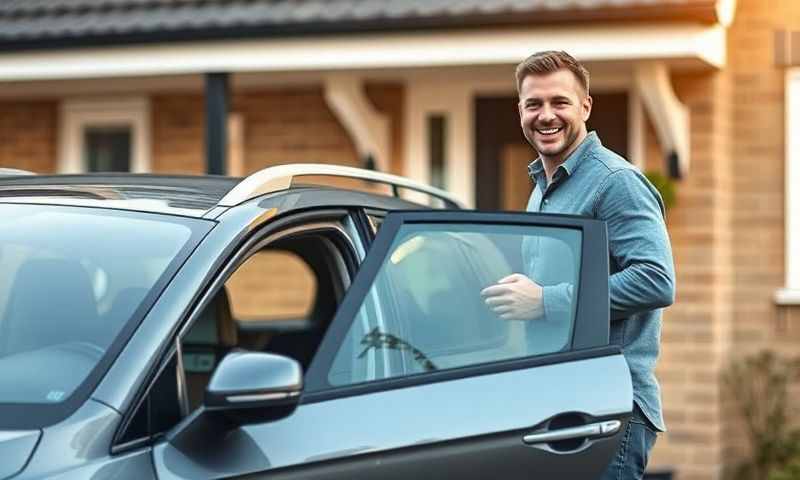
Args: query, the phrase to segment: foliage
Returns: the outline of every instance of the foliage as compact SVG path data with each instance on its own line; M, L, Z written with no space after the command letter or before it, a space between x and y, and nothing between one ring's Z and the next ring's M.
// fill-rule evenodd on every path
M669 209L675 205L676 201L676 193L675 182L667 176L657 171L648 171L644 173L645 177L650 181L660 194L664 203L666 209Z
M733 364L723 377L725 385L733 397L737 411L744 422L748 438L752 447L752 458L745 460L736 468L733 478L737 480L800 480L800 430L792 428L789 416L788 387L800 377L800 360L782 358L769 351L764 351Z

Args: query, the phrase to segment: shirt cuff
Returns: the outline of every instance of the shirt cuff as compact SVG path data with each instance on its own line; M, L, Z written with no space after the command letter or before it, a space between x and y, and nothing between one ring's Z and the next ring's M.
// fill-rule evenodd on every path
M543 302L545 319L555 319L560 314L571 312L572 296L572 285L565 283L555 285L543 287Z

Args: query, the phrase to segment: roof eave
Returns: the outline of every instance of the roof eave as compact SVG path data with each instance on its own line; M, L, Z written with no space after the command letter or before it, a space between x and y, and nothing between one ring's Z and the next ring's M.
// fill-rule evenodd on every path
M711 25L722 22L718 0L700 0L687 4L679 5L641 6L622 8L612 8L553 10L523 13L518 12L460 16L412 17L390 19L386 18L363 20L293 24L268 24L249 26L230 26L214 28L189 28L121 33L100 33L88 35L58 35L10 40L0 39L0 51L45 50L194 41L209 41L235 39L298 37L309 35L332 35L391 32L424 31L486 27L521 26L607 23L611 22L630 23L653 22L657 23L688 22Z

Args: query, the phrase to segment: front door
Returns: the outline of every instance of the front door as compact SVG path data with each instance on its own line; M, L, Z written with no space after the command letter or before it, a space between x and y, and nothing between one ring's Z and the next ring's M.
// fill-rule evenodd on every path
M603 222L570 216L439 211L389 213L307 372L305 392L297 411L284 419L236 428L223 436L204 438L182 445L163 443L153 449L159 478L379 479L438 478L481 479L489 477L507 480L539 478L597 479L616 450L633 405L629 369L618 347L608 345L609 319L607 239ZM485 305L485 289L513 273L523 274L543 288L544 301L540 308L524 312L526 318L508 321Z

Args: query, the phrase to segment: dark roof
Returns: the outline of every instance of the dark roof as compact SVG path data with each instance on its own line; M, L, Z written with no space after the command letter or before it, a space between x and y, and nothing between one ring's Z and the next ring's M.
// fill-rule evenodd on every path
M207 39L260 37L374 31L430 29L492 25L534 24L591 21L642 21L683 20L716 23L716 0L0 0L0 49L42 48Z
M87 174L83 175L44 175L9 177L0 177L0 201L13 201L21 198L58 203L79 201L87 205L195 216L201 216L208 210L216 206L220 199L242 180L240 178L217 176L177 176L125 174Z

